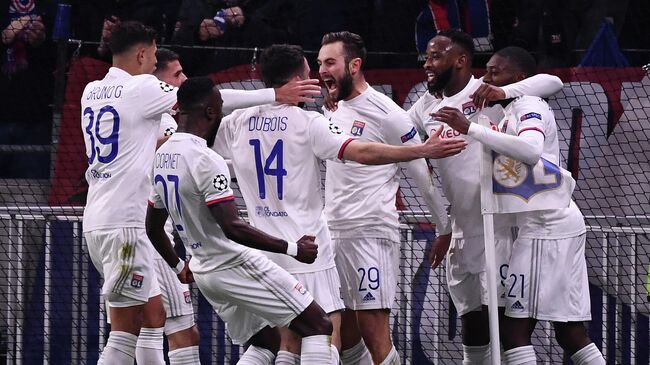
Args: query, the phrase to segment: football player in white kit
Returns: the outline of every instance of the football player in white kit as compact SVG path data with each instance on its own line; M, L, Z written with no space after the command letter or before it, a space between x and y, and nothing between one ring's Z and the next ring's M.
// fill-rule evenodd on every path
M302 337L301 363L325 364L330 362L330 337L332 325L324 312L300 282L253 248L291 255L302 262L312 263L318 254L313 236L303 236L296 242L279 239L258 230L239 218L231 188L228 168L222 157L207 147L212 144L221 120L221 97L213 82L207 77L189 79L180 87L178 97L180 116L179 129L156 153L154 163L154 191L147 214L147 233L157 250L169 265L176 268L183 282L195 280L200 290L226 323L233 342L242 345L248 341L252 344L240 360L238 364L271 364L279 345L279 336L275 326L288 326ZM164 230L169 211L176 229L190 255L189 266L179 260Z
M294 276L311 292L315 299L329 315L334 327L332 339L333 364L339 364L340 337L338 331L343 303L340 297L340 283L334 260L334 252L323 208L321 185L320 160L342 160L376 164L387 164L421 157L438 158L460 152L465 145L458 140L433 138L425 144L415 144L427 148L422 153L410 154L402 152L412 149L413 145L402 147L357 141L342 133L340 129L319 113L304 111L294 103L267 105L238 110L225 118L219 130L215 150L225 158L232 160L241 191L245 201L251 222L255 227L288 240L296 240L303 230L314 235L319 248L319 255L314 264L299 263L284 255L267 253L271 259ZM310 69L302 49L298 46L286 45L274 45L265 49L260 58L262 79L267 87L279 87L293 80L309 79ZM299 362L300 338L285 330L281 330L283 340L275 364L293 364ZM394 125L386 125L387 130Z
M595 365L605 364L602 354L590 340L583 322L591 319L589 288L585 255L585 226L583 216L575 203L571 201L569 207L562 209L522 212L515 217L518 231L504 279L507 290L502 340L507 364L536 364L535 352L531 343L531 332L539 319L553 322L558 343L571 358L574 364ZM537 97L524 96L504 101L505 115L498 125L501 132L470 122L458 109L444 107L433 116L459 132L488 145L492 150L533 167L542 159L551 162L555 166L560 166L560 156L557 127L553 112L545 101ZM516 47L507 47L495 53L487 64L487 73L482 80L498 88L526 78L537 73L535 59L524 49ZM540 192L549 187L530 186L531 191Z
M371 360L376 364L391 364L399 362L399 356L391 341L389 319L397 288L400 241L398 213L395 204L399 181L399 165L365 166L358 164L327 161L325 190L325 211L336 251L335 259L340 278L346 311L342 315L342 363L347 364L367 363ZM373 89L365 80L363 73L366 51L361 37L351 32L336 32L324 35L318 57L319 72L332 99L338 102L336 111L328 115L346 135L365 141L381 142L399 146L420 144L421 140L408 115L387 96ZM434 247L448 247L451 230L449 221L440 193L432 184L431 175L425 160L419 159L403 164L424 197L439 233Z
M145 233L145 203L151 188L151 162L154 156L157 132L162 114L170 111L176 102L176 88L150 75L155 68L156 32L138 22L122 22L113 30L110 43L113 54L112 66L104 79L89 83L84 90L81 101L81 123L89 166L86 172L89 189L83 220L84 237L93 263L104 279L102 294L107 304L111 320L111 332L99 362L103 364L132 364L135 356L142 363L158 363L162 358L162 348L158 350L138 341L139 332L146 339L151 328L163 327L165 315L155 272L149 258L154 254Z
M199 333L195 324L190 290L187 284L180 283L174 272L156 252L154 264L158 277L164 306L167 317L164 330L169 342L169 356L171 364L195 364L199 362ZM228 110L260 104L265 104L275 101L296 101L301 102L312 101L308 94L320 94L320 89L316 84L317 80L308 79L292 83L277 89L245 90L232 90L228 89L220 90ZM176 87L180 86L187 78L183 71L178 54L168 49L161 48L156 51L157 64L154 74L158 79ZM177 125L173 117L166 112L162 117L157 140L163 142L176 131ZM172 243L174 228L170 218L164 227ZM162 332L159 338L162 342Z
M468 144L467 149L457 155L437 160L437 166L442 182L442 188L451 205L451 216L453 227L453 236L446 263L447 282L452 299L461 318L464 359L462 364L482 364L490 359L489 337L483 231L483 224L480 207L479 154L479 143L472 138L465 137ZM485 91L480 80L472 76L471 62L473 55L473 42L471 36L456 30L446 30L441 32L428 43L427 58L424 66L429 90L409 110L410 117L420 129L428 133L442 125L444 129L442 133L443 139L462 135L445 124L432 118L429 114L447 106L458 108L469 121L476 121L480 109L473 103L474 94ZM510 97L523 94L549 96L560 90L563 84L557 77L546 75L537 75L503 89ZM497 255L506 263L513 240L512 233L513 220L503 216L494 216ZM501 299L500 306L505 305Z

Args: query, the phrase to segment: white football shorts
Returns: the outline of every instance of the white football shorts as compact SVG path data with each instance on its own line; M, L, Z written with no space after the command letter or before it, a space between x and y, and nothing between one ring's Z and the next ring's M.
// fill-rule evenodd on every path
M395 301L399 271L400 243L390 240L379 238L343 238L332 240L336 251L335 260L341 283L341 291L345 307L354 310L391 309Z
M508 272L508 277L505 282L506 288L506 315L515 318L530 318L558 322L574 322L591 320L589 286L585 254L585 234L576 237L561 239L517 239L513 247Z
M116 307L126 307L145 304L150 298L161 294L156 274L151 259L155 253L154 249L149 241L143 228L122 228L84 232L84 236L92 262L102 276L104 281L101 292L109 306Z
M166 317L169 318L185 315L193 315L193 311L191 291L189 285L181 283L178 277L164 260L155 252L156 258L152 260L155 268L158 279L163 301L163 305L166 313Z
M296 273L292 275L302 283L312 295L314 299L322 308L327 314L342 310L345 308L342 297L340 279L336 267L333 267L325 270L309 273Z
M214 271L206 274L200 274L194 273L194 278L199 289L227 326L228 331L234 343L242 345L260 330L266 326L287 326L314 301L309 291L294 277L262 254L254 252L241 265L227 269Z
M450 295L459 315L463 315L475 310L479 310L481 306L488 304L487 283L487 277L485 269L485 254L484 249L475 249L474 244L484 247L485 243L483 236L476 236L466 239L452 239L446 259L446 277ZM495 252L497 272L497 297L499 306L505 306L503 295L504 285L500 272L506 272L513 240L513 234L509 228L495 233ZM470 246L474 249L464 249Z

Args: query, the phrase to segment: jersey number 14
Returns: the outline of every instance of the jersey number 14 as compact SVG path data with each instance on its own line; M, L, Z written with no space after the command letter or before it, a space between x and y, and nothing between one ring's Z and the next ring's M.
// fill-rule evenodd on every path
M283 200L283 177L287 175L287 171L283 166L283 140L281 139L277 140L268 156L264 160L264 165L262 162L263 158L261 150L260 139L249 139L249 145L253 146L255 157L256 172L260 199L266 199L266 190L265 175L277 177L277 196L279 200ZM275 162L275 168L271 167Z

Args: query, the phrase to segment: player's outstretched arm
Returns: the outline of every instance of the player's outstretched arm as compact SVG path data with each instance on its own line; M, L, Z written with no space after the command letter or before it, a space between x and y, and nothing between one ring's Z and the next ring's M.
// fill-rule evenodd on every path
M416 145L396 146L374 142L365 142L353 140L348 144L343 152L343 160L350 160L369 165L377 165L409 161L420 158L427 158L436 159L451 156L459 153L466 148L466 142L460 138L453 138L445 139L439 138L443 128L441 126L425 143Z
M295 243L286 241L272 236L252 226L240 218L234 200L229 200L209 205L210 212L223 231L227 238L240 244L253 248L270 252L285 254L292 256L302 263L313 263L317 256L317 245L314 243L315 237L311 236L304 236Z
M315 79L309 79L305 80L293 80L276 89L268 88L256 90L244 90L224 89L220 90L223 101L223 109L226 114L236 109L239 109L276 102L287 104L296 104L300 102L314 102L313 96L321 95L320 85L318 86L319 80Z
M463 134L467 134L484 144L488 145L492 150L530 165L535 165L540 158L542 153L544 140L544 134L538 129L531 129L522 131L518 136L510 135L496 131L478 124L469 122L463 114L457 109L448 107L444 107L435 113L431 113L432 117L447 124L456 130ZM540 112L536 114L541 116Z
M563 86L561 79L554 75L542 74L538 74L520 81L500 87L484 83L471 95L474 105L481 108L490 102L527 95L533 96L537 96L545 98L552 96L561 90Z
M165 223L168 217L168 212L164 209L157 209L149 204L146 216L146 234L156 250L178 276L180 281L184 283L190 283L194 281L191 273L189 270L189 265L178 257L164 229Z

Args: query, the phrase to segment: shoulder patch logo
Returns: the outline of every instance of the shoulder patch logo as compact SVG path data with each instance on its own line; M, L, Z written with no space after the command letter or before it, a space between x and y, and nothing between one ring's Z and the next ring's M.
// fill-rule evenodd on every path
M214 188L221 192L227 190L228 188L228 180L226 176L222 174L217 174L213 180L213 184Z
M539 113L531 112L532 113L523 114L525 115L521 116L520 121L524 121L528 119L536 118L537 119L542 120L542 118L540 114Z
M168 137L174 134L176 130L172 127L169 127L165 130L164 135L166 137Z
M364 122L356 120L353 123L350 134L351 133L354 136L361 136L363 132L363 130L365 126L365 122Z
M174 86L171 85L165 82L161 81L159 83L160 88L165 92L170 92L174 90Z
M402 136L401 137L401 142L404 143L413 138L416 136L417 132L415 127L413 127L409 132Z

